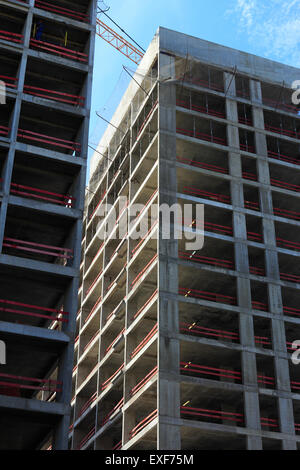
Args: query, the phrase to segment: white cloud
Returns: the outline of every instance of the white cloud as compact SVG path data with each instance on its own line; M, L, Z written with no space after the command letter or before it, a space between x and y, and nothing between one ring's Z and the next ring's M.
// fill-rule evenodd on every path
M226 13L235 17L238 24L238 29L241 34L246 32L250 42L256 45L257 49L264 55L274 60L283 61L293 66L300 67L300 0L234 0L233 7Z

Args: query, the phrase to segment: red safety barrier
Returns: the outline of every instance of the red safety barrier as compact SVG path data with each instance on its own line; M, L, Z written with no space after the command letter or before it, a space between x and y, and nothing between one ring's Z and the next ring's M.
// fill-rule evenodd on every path
M228 269L234 269L234 265L233 261L220 259L211 257L202 256L197 253L194 252L190 253L192 252L179 251L179 258L182 259L190 261L195 261L201 263L212 265L225 268Z
M158 411L157 409L152 412L145 418L141 421L130 431L129 435L129 439L131 439L136 435L149 424L157 417Z
M31 95L48 99L72 105L80 106L84 106L85 98L82 96L59 92L53 90L24 85L24 92Z
M273 212L274 210L274 214L279 216L296 220L300 220L300 212L287 210L288 209L283 209L274 207Z
M134 256L136 252L140 247L152 231L154 227L158 224L158 220L156 220L152 225L145 235L141 238L140 242L135 246L133 250L131 250L131 256Z
M240 116L238 118L238 122L245 125L250 126L254 125L253 124L251 119L249 118L244 117Z
M242 176L245 180L246 179L254 181L257 181L258 179L256 174L247 172L242 172Z
M238 90L237 88L236 92L236 96L238 96L246 99L250 99L250 95L248 91L244 90Z
M289 315L291 315L300 316L300 308L295 308L291 307L283 306L283 310L284 314Z
M96 338L99 335L100 331L99 329L92 337L88 343L87 343L83 349L83 352L85 352Z
M203 80L193 80L190 78L188 78L184 73L182 76L178 76L176 79L176 80L183 81L194 84L199 86L217 91L224 92L224 88L221 86L216 84L209 81Z
M240 143L240 149L243 151L251 153L255 153L255 150L253 146Z
M275 419L273 419L261 417L260 419L261 421L261 426L273 427L278 428L278 421Z
M114 345L123 335L125 331L125 328L123 328L120 333L116 336L110 345L106 348L105 353L106 354L112 349Z
M131 226L133 226L141 216L148 208L156 197L158 193L158 189L156 189L146 203L141 211L139 211L137 215L134 220L134 221L131 222ZM127 204L126 208L128 206L129 202L129 200ZM117 221L119 220L120 216L119 217Z
M259 242L262 242L263 240L262 234L257 233L255 232L247 231L247 237L250 241L251 240Z
M142 313L147 307L151 302L157 295L158 294L158 290L156 289L150 297L141 308L137 311L133 317L135 319L142 314Z
M89 408L90 405L96 401L98 394L97 396L97 392L93 393L95 394L92 394L85 404L84 404L80 410L79 415L79 417L83 415L85 411Z
M103 268L96 277L94 281L92 282L91 286L87 289L86 293L86 297L88 295L96 284L97 282L100 278L103 272Z
M206 230L232 236L233 234L233 230L230 226L226 226L209 222L205 222L204 225L205 230ZM193 225L195 225L196 221L193 221Z
M251 210L260 211L260 207L258 202L251 201L245 200L244 200L244 207Z
M188 136L202 140L212 142L220 145L227 146L227 143L225 138L216 137L210 134L209 134L198 132L194 130L189 130L180 128L176 128L176 132L183 135Z
M225 113L211 109L207 107L203 106L195 105L189 102L180 100L176 100L176 105L191 110L197 111L206 114L214 116L220 118L225 119L226 117Z
M43 190L36 188L22 185L15 183L11 183L11 188L10 192L24 197L31 197L39 199L56 204L64 205L66 207L71 208L76 198L69 195L64 195L57 193L52 192Z
M7 237L4 237L3 245L4 247L34 253L46 255L53 256L64 259L73 259L73 250L68 248L62 248L49 245L41 244L25 241L20 240Z
M0 136L8 137L9 132L10 130L11 129L5 126L0 126Z
M223 167L218 166L192 160L187 159L177 156L177 161L179 161L181 163L193 166L195 166L212 171L221 173L225 174L229 174L229 170Z
M226 331L203 327L196 324L195 322L191 324L182 322L180 324L180 332L184 334L188 333L188 334L192 335L193 334L200 335L222 339L233 341L239 341L239 336L237 333L233 332Z
M77 448L79 450L86 445L89 440L95 435L96 431L96 427L94 426L88 433L80 442Z
M94 313L101 302L102 300L102 295L100 295L96 301L89 314L86 318L84 322L84 323L88 323L86 322L92 317L93 313Z
M98 208L102 202L107 192L105 190L104 192L100 198L100 200L97 204L91 215L90 214L89 219L90 221L96 212Z
M156 260L158 256L157 253L147 264L139 273L131 283L131 287L132 289L135 285L140 279L154 263Z
M49 392L57 392L57 393L62 391L61 383L63 382L49 379L43 379L28 377L13 375L12 374L0 373L0 394L6 395L5 391L14 391L29 390Z
M4 75L0 75L0 80L4 82L6 86L7 87L14 88L18 87L17 86L18 79L14 77Z
M70 17L71 18L78 21L84 22L88 22L89 20L88 15L83 13L78 12L73 10L58 6L52 3L41 1L43 0L35 0L35 7L61 15Z
M157 99L156 101L147 115L142 124L139 128L137 132L136 141L138 138L145 126L157 105L158 103Z
M122 440L120 441L114 446L112 450L121 450L122 448Z
M13 42L17 43L21 43L23 40L23 35L17 33L13 33L8 31L2 30L0 30L0 40L4 40Z
M199 408L184 406L180 406L181 415L186 416L195 416L208 417L213 419L231 421L242 424L244 423L244 415L240 413L225 412L223 411L206 409L204 408Z
M66 58L86 63L88 59L88 55L84 53L54 44L51 43L38 40L32 38L30 41L30 46L34 48L40 49L44 51L52 53L57 54Z
M187 297L200 298L206 300L217 302L224 303L232 305L236 305L236 297L230 296L226 296L221 294L193 289L179 287L179 294L184 296Z
M113 379L117 376L119 372L123 370L124 366L124 362L106 381L102 383L101 389L102 391L106 389L112 383Z
M300 164L300 160L298 160L295 158L289 156L283 155L277 152L275 152L268 150L268 154L269 158L280 160L290 163L298 165Z
M28 316L32 317L41 318L49 320L54 320L62 322L68 322L68 318L69 313L64 311L60 310L32 305L8 300L0 299L0 312L17 314L18 315ZM20 307L23 309L20 310L14 307ZM55 316L49 315L51 314L55 314Z
M132 352L130 356L132 360L144 347L145 347L156 334L158 330L158 325L157 322L151 330L138 345Z
M268 311L268 307L267 303L262 302L258 301L252 301L252 308L256 310L267 311Z
M65 149L70 150L77 153L81 153L81 144L79 143L61 139L38 133L22 129L19 129L17 134L18 138L35 142L39 142Z
M271 183L273 186L280 187L282 188L292 190L290 191L300 192L300 185L296 185L272 178L271 179Z
M266 130L271 132L276 133L290 137L297 139L299 139L300 135L299 132L295 131L296 130L291 130L280 128L279 128L265 124L265 128Z
M300 243L298 242L291 241L284 239L280 238L276 238L277 242L277 245L280 246L286 247L286 248L294 250L300 250Z
M300 281L300 275L296 275L284 273L280 272L280 279L282 280L286 280L290 282L299 283Z
M230 204L231 202L230 196L214 193L207 191L195 188L196 187L184 187L183 189L183 193L187 194L194 195L205 198L220 202L227 204Z
M100 424L101 428L103 426L109 422L112 416L116 413L120 411L121 411L122 408L124 404L124 398L122 398L109 413L108 413Z
M255 275L261 276L265 276L265 271L264 267L262 267L250 266L249 269L250 274Z
M264 105L265 103L268 107L269 106L281 109L288 112L292 112L298 114L299 110L295 105L283 103L279 103L273 100L267 99L268 98L263 98L262 101Z
M133 396L147 384L151 379L157 375L158 368L157 366L149 372L140 382L131 389L130 394L132 396Z
M221 378L223 377L233 379L238 381L242 381L242 377L241 372L231 370L223 369L212 367L203 366L191 363L192 362L180 362L180 371L184 373L191 373L201 375L206 375L215 376Z

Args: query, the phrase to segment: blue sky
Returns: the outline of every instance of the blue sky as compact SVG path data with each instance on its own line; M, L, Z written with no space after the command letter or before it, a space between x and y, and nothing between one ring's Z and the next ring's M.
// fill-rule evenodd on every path
M109 15L118 23L146 50L158 27L162 26L217 43L282 62L293 66L300 67L300 0L213 0L209 1L205 0L105 0L105 4L110 7ZM90 135L90 141L96 145L107 125L96 116L96 110L105 117L109 119L121 98L130 80L123 68L123 64L134 70L135 65L101 38L97 37L95 58ZM116 29L103 14L101 19L109 25Z

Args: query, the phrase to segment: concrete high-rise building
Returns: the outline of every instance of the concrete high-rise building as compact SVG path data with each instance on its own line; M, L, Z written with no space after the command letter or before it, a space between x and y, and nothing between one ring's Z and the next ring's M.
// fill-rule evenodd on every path
M94 51L96 12L95 0L21 0L0 0L0 76L1 84L0 129L0 336L1 343L0 376L0 449L36 449L43 448L66 449L68 445L71 387L79 273L87 157L87 150ZM7 95L4 101L4 87Z
M300 447L300 367L291 362L292 342L300 339L300 273L299 150L300 128L299 107L292 102L292 82L300 77L298 69L172 31L159 28L104 135L93 160L89 190L87 197L81 268L72 404L73 418L69 436L72 449L120 449L124 450L159 449L296 449ZM205 204L205 240L202 250L187 250L183 240L166 239L162 231L162 220L150 213L152 205ZM131 236L144 219L149 221L149 229L140 240ZM116 208L117 219L103 239L103 228ZM132 215L130 224L119 238L114 236L127 215ZM184 220L186 232L195 233L196 220L194 213L189 221Z

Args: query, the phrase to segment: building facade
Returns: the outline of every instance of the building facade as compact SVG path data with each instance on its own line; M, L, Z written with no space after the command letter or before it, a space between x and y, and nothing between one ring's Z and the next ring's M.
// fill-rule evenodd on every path
M66 1L16 0L0 0L1 29L0 33L1 79L0 132L0 337L4 353L0 367L0 449L39 449L44 448L67 449L70 411L71 383L79 280L80 250L86 176L88 133L94 53L96 10L95 0Z
M298 449L300 444L300 368L292 362L293 341L300 339L300 278L299 145L300 131L299 106L292 102L292 83L299 78L300 70L169 30L160 28L148 49L94 156L87 200L82 255L73 376L72 420L68 445L73 449L120 449L124 450L159 449ZM189 234L195 234L197 229L197 204L203 204L205 236L202 249L187 249L185 241L165 236L158 208L163 204L193 205L190 220L173 218L173 228L179 225ZM149 227L140 238L132 236L146 219Z

